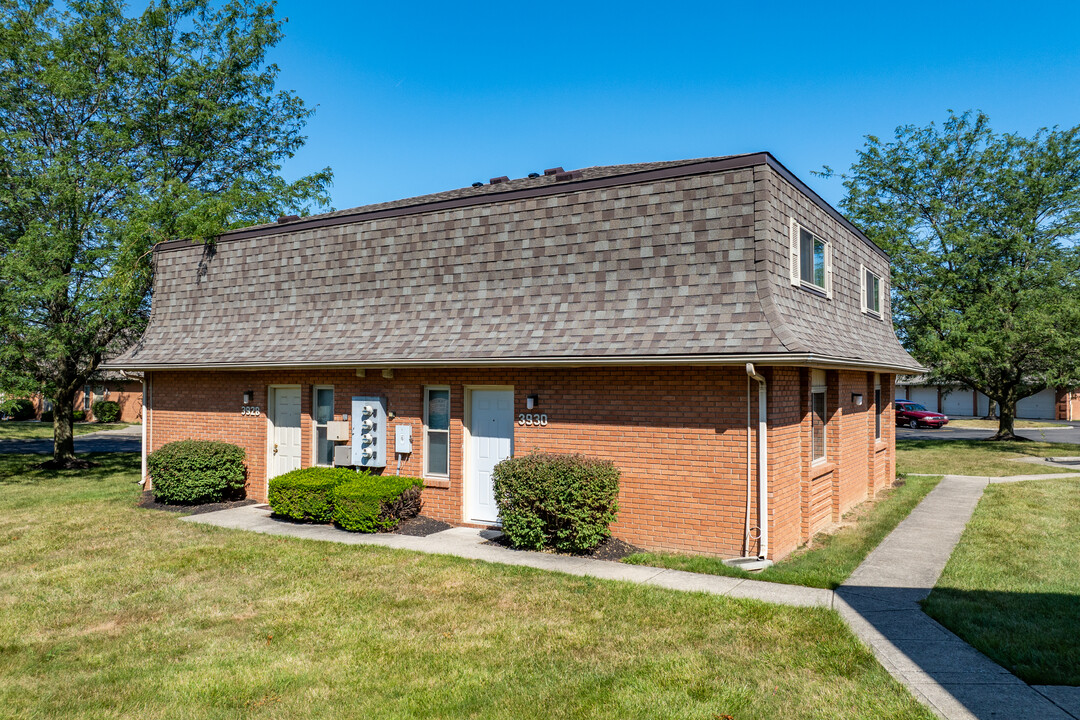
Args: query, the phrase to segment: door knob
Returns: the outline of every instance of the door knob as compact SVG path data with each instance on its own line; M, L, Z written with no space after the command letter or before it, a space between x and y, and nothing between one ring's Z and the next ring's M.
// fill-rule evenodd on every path
M278 452L278 445L276 442L274 445L273 451L276 455Z

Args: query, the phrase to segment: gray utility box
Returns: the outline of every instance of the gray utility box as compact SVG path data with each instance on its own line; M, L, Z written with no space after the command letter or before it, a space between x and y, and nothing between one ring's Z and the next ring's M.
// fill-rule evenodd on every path
M386 467L387 423L386 403L382 397L354 396L352 400L352 465L357 467L380 468Z
M348 445L338 445L334 447L334 456L333 461L335 467L347 467L353 465L352 452L352 447Z

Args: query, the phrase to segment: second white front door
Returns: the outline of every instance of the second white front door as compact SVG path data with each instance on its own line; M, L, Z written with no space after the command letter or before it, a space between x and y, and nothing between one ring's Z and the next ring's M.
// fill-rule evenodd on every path
M473 390L471 394L470 433L470 482L468 483L466 509L469 521L487 523L498 522L498 510L495 502L492 478L492 471L497 463L511 456L513 449L513 406L514 394L512 390Z
M274 404L270 478L301 467L301 432L300 428L301 410L301 388L273 388Z

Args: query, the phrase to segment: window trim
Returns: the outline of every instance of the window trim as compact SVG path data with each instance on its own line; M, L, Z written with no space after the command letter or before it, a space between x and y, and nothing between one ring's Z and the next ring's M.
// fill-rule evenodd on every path
M798 221L793 217L789 217L789 260L790 280L792 285L819 294L823 294L828 299L833 299L833 275L832 242L820 234L812 230ZM801 239L800 234L804 231L822 243L824 250L824 285L819 285L811 281L803 280L801 276Z
M334 411L336 403L336 393L334 385L313 385L311 391L311 411L312 431L311 435L312 451L311 457L312 467L333 467L333 457L330 457L330 465L322 465L318 463L318 435L317 431L319 427L326 427L326 423L318 423L318 390L329 390L333 393L331 405L331 422L336 415Z
M883 317L881 306L881 299L883 283L883 278L863 264L860 264L860 284L861 308L863 313L879 319ZM868 303L869 297L869 288L867 284L867 275L872 276L877 282L877 290L878 308L876 309L870 307Z
M451 449L450 444L449 411L448 414L448 426L446 430L432 430L428 427L430 391L446 391L448 402L452 401L452 391L450 385L424 385L422 426L423 440L423 472L422 477L443 480L449 480L451 467L450 463ZM429 436L430 432L445 433L447 437L446 450L446 466L447 470L446 474L433 473L429 471L430 452L429 447Z
M812 384L810 391L810 403L811 425L810 448L811 464L815 465L827 462L828 454L827 426L828 422L827 401L827 385L816 385ZM822 397L822 418L821 422L822 444L822 454L819 456L815 456L814 439L814 425L815 419L814 399L819 393Z

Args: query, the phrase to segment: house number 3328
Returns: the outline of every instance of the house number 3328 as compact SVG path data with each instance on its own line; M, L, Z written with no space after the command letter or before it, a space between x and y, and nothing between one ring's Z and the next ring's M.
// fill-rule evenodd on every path
M547 426L548 422L548 418L546 414L535 414L529 413L527 414L519 414L518 424L524 426Z

